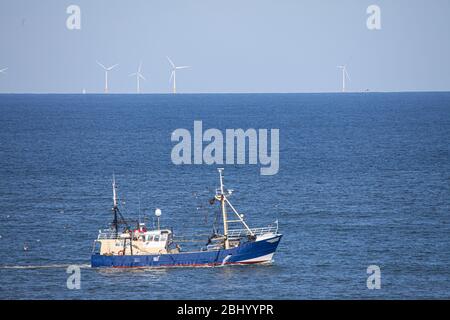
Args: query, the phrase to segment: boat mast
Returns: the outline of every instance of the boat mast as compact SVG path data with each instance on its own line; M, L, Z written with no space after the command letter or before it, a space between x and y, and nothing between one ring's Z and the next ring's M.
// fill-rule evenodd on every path
M225 249L229 249L228 230L228 224L226 208L226 201L225 194L224 190L223 177L222 173L224 169L222 168L218 168L219 173L220 177L220 197L222 213L223 217L223 225L225 241Z
M115 230L116 234L118 231L118 207L117 190L117 186L115 182L115 176L113 173L112 189L113 187L113 209L112 207L113 215L113 221L112 225Z

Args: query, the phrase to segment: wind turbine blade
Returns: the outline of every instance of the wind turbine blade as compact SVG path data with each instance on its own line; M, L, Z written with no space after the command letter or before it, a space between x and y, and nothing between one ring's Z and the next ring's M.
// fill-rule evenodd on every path
M175 68L175 65L169 57L167 55L167 58L172 67Z
M0 72L1 73L5 73L6 70L8 70L8 68L3 68L5 69L1 69Z
M138 68L138 73L142 72L141 71L142 65L142 61L141 61Z
M141 79L146 80L146 79L143 75L139 73L138 75Z
M128 76L137 76L139 74L135 73L133 73Z
M178 66L180 67L175 67L175 69L180 69L191 68L191 66Z
M112 66L108 68L107 67L107 71L109 71L113 69L119 65L117 64L116 64Z
M344 69L346 77L348 78L349 81L350 79L349 75L346 69Z
M107 70L107 69L104 65L97 61L97 64L103 68L103 69Z
M169 81L170 82L171 82L175 72L174 69L171 73L171 75Z

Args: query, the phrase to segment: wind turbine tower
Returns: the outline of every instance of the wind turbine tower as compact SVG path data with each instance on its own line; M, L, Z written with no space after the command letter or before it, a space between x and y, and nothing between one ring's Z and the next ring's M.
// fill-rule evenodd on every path
M175 95L176 91L176 70L188 68L190 68L190 66L176 66L168 56L167 58L172 68L170 79L169 81L172 81L173 78L173 92Z
M343 69L342 70L342 92L345 92L346 90L346 79L350 80L350 78L346 69L346 67L345 65L337 66L337 68Z
M102 64L99 62L97 62L98 65L104 69L105 73L105 86L104 93L108 93L108 72L115 68L119 64L112 65L114 66L106 67Z
M137 72L130 74L130 76L136 76L137 84L137 92L139 95L140 91L140 79L146 80L144 76L141 74L142 62L139 65Z

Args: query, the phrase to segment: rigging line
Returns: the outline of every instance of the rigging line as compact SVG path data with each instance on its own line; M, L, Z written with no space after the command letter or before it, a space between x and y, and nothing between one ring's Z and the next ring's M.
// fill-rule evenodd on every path
M118 202L117 211L123 223L128 227L128 223L127 222L122 214L122 209L119 208L119 206L124 209L124 211L127 215L127 211L125 207L125 206L122 205L122 202L120 197L118 193L117 192L117 196Z
M221 215L220 209L216 209L218 210L215 210L215 218L213 224L213 233L217 233L217 225L219 218Z
M117 195L118 200L119 204L118 202L118 207L121 206L119 207L123 208L124 213L128 215L128 211L126 207L122 202L122 198L121 198L118 193Z
M196 206L196 210L199 214L203 214L204 216L204 223L207 224L208 224L208 208L206 207L205 206L206 201L209 201L205 198L204 198L195 192L193 192L192 195L196 201L195 202Z

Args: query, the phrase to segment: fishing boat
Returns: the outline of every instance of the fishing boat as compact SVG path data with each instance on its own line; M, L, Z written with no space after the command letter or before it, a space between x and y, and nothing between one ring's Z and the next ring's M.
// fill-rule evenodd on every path
M229 201L233 190L226 190L224 186L223 168L219 168L220 187L216 191L215 196L210 200L210 204L219 204L223 223L223 232L215 231L207 240L203 240L205 244L197 250L182 250L171 228L160 228L161 209L156 209L155 214L158 220L157 227L150 230L144 222L138 223L135 229L131 229L128 222L124 218L119 209L118 202L117 187L114 177L112 182L113 192L113 220L108 229L100 230L97 238L94 242L91 260L91 267L113 267L118 268L141 267L199 266L217 266L243 264L252 264L271 263L275 252L282 236L278 231L278 221L266 227L250 228L244 220L244 215L239 213ZM228 227L237 224L242 226L236 230ZM229 208L234 215L232 219L228 219Z

